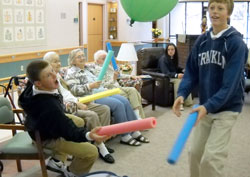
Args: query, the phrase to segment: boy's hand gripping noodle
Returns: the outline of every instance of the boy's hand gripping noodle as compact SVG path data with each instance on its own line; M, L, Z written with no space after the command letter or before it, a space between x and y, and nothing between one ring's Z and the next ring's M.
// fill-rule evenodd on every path
M172 148L171 152L168 157L167 160L167 162L171 164L175 164L177 161L181 153L188 138L190 134L192 129L196 122L198 116L198 112L193 112L195 113L190 114L186 120L186 121L173 147ZM194 105L193 108L195 108L199 106L200 105Z

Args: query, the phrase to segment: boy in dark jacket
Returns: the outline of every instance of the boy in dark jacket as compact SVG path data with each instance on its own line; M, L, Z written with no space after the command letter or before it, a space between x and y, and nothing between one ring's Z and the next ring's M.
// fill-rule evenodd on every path
M228 154L229 142L232 128L238 116L242 109L244 98L244 68L248 54L247 45L243 42L241 34L234 28L227 24L232 13L234 4L233 0L209 0L208 8L210 20L212 24L212 28L198 38L190 54L188 59L184 76L178 90L178 96L173 105L173 110L176 115L180 116L179 106L195 86L199 85L199 96L200 106L192 110L192 112L198 112L198 118L194 129L190 151L190 167L191 177L223 177L223 171L224 163Z
M98 156L97 148L86 141L92 141L101 142L106 140L110 137L104 136L100 136L96 133L100 128L94 128L90 133L84 128L80 128L75 125L72 120L65 116L63 106L61 95L57 91L59 85L57 79L56 74L48 63L44 61L32 61L27 68L27 74L29 81L26 88L20 96L19 101L20 106L23 108L27 115L25 125L32 139L34 140L34 131L37 130L40 132L42 142L45 147L51 149L56 153L63 153L73 155L74 158L70 166L65 168L63 172L66 177L78 175L89 172L91 168Z

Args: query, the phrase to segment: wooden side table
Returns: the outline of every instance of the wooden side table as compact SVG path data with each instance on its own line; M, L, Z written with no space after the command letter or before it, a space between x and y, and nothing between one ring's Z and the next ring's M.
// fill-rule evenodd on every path
M159 44L163 44L161 45L165 44L169 44L170 42L166 40L160 40L156 41L154 40L150 40L148 41L141 41L141 43L153 44L152 45L152 47L159 47Z

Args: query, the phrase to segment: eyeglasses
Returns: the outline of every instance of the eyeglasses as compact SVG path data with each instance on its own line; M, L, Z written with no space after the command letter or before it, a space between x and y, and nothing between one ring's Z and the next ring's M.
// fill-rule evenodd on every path
M105 60L106 56L102 56L98 59Z
M86 59L85 55L79 55L74 58L79 59L84 59L85 60Z

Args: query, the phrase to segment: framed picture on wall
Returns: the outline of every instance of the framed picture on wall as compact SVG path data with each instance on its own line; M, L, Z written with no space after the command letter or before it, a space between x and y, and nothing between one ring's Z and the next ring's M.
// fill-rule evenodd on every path
M0 35L0 47L17 47L37 46L46 44L46 25L45 16L46 18L45 9L45 0L0 0L0 12L2 12L0 16L0 25L3 29Z

